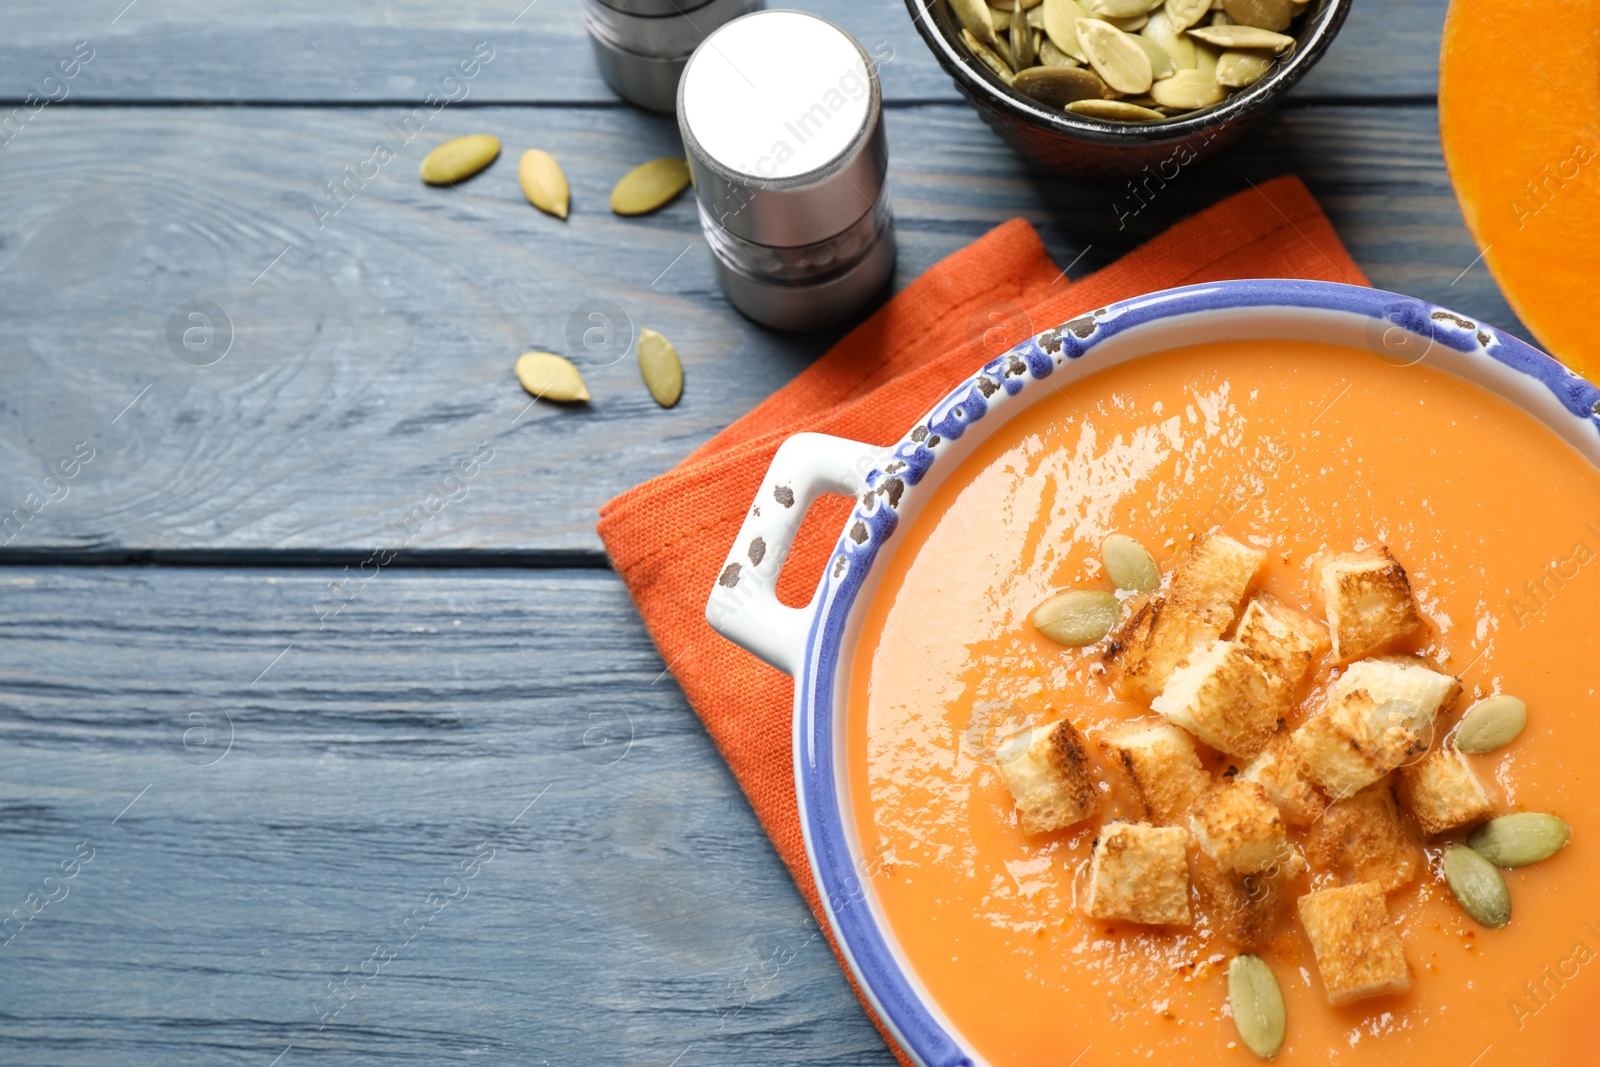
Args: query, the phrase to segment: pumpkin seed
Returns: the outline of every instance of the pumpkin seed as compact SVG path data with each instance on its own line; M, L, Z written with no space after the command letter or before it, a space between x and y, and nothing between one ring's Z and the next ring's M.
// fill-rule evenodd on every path
M519 182L526 197L536 208L555 217L566 219L569 213L570 190L559 163L549 153L531 148L523 154L518 167Z
M1224 11L1236 23L1270 31L1281 32L1289 27L1293 14L1289 0L1224 0Z
M1156 591L1160 585L1160 571L1151 553L1138 540L1123 534L1110 534L1102 543L1101 556L1107 575L1119 590L1148 593Z
M1285 1003L1278 983L1270 967L1265 961L1254 955L1239 955L1230 962L1228 972L1229 1003L1234 1023L1244 1044L1255 1054L1264 1059L1272 1059L1281 1048L1285 1038L1287 1025Z
M1467 840L1467 846L1495 865L1505 867L1519 867L1541 862L1553 856L1567 844L1571 830L1564 821L1553 815L1529 812L1500 816L1476 830Z
M1449 887L1465 911L1479 924L1490 929L1504 928L1511 916L1511 898L1504 878L1495 866L1472 848L1453 844L1444 851L1442 862L1443 870Z
M690 174L686 161L676 158L662 158L642 164L626 174L614 187L610 199L611 210L616 214L630 216L645 214L656 210L671 202L690 183Z
M1022 16L1019 0L1013 0L1017 6L1010 29L1009 43L1014 69L1019 70L1034 66L1037 60L1034 33Z
M515 372L522 386L536 398L562 402L589 401L591 397L579 371L571 362L556 354L545 352L528 352L519 357L515 366Z
M1274 60L1261 54L1243 51L1230 50L1222 53L1217 62L1215 78L1220 85L1233 88L1248 87L1261 79L1273 66Z
M1111 88L1126 94L1139 94L1150 90L1153 79L1153 70L1148 56L1131 35L1123 32L1100 20L1092 19L1080 19L1077 24L1079 44L1094 69Z
M1209 26L1218 26L1235 25L1234 21L1222 10L1213 9L1211 16L1208 22Z
M1295 38L1283 34L1248 26L1227 26L1191 27L1188 32L1194 38L1226 49L1268 49L1278 54L1296 45Z
M501 147L499 139L489 134L473 134L446 141L429 152L420 165L419 174L424 182L431 185L447 185L460 182L482 171L498 157Z
M1183 31L1199 22L1211 9L1211 0L1167 0L1164 9L1175 30Z
M1012 83L1014 76L1010 67L998 52L976 38L969 30L963 29L961 32L962 40L969 50L1008 85Z
M1142 37L1146 37L1161 46L1161 50L1171 57L1174 64L1181 67L1194 67L1194 43L1188 36L1173 29L1171 16L1164 9L1152 13L1149 20L1138 34Z
M1140 35L1134 35L1133 40L1142 47L1151 61L1153 80L1159 80L1169 77L1176 71L1177 67L1173 57L1160 45L1150 38Z
M637 356L642 378L653 398L663 408L672 408L681 397L683 381L682 366L674 347L662 334L647 328L641 328L637 345Z
M1148 15L1139 15L1128 18L1116 18L1100 16L1096 16L1096 21L1103 21L1116 28L1128 33L1136 32L1148 23Z
M1054 595L1036 607L1030 616L1030 622L1044 636L1060 644L1074 647L1092 644L1102 639L1115 626L1120 610L1120 603L1113 593L1095 590L1068 590Z
M1066 67L1035 67L1019 72L1013 84L1015 89L1052 108L1061 108L1072 102L1087 99L1104 99L1106 95L1106 84L1093 72L1076 66Z
M1195 50L1195 69L1201 71L1206 77L1215 78L1221 54L1221 50L1207 43L1199 41L1194 41L1193 46Z
M1160 105L1193 109L1210 106L1220 102L1225 97L1225 91L1214 76L1193 68L1186 68L1177 71L1170 77L1154 83L1150 89L1151 95Z
M1081 66L1080 62L1057 47L1047 36L1040 45L1039 52L1040 62L1047 67L1065 67L1076 68Z
M991 45L998 42L992 11L984 0L950 0L950 7L961 27L970 32L983 43Z
M1002 8L990 6L989 15L997 36L1008 32L1013 22L1013 13L1008 7Z
M1087 63L1088 59L1078 40L1076 29L1078 22L1084 20L1083 10L1072 0L1044 0L1044 28L1049 39L1059 50L1081 63Z
M1084 99L1066 105L1066 111L1087 117L1119 121L1159 121L1168 117L1158 111L1119 100L1094 100Z
M1041 3L1036 3L1036 5L1028 8L1026 15L1026 21L1028 25L1036 30L1044 31L1044 8Z
M1147 15L1151 6L1143 0L1086 0L1086 11L1092 16L1119 18L1128 18Z
M1514 741L1526 725L1527 709L1523 701L1513 696L1502 694L1487 698L1474 704L1463 716L1455 734L1454 743L1460 751L1470 754L1483 754L1495 751Z

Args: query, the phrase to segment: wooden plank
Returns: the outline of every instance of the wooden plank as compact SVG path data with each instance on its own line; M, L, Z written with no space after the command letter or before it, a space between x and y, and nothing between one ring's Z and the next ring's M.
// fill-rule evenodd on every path
M596 73L578 4L538 0L494 0L468 5L446 5L423 0L377 6L294 0L236 6L222 21L207 0L96 0L82 4L21 5L7 14L6 40L0 42L0 98L20 102L29 92L59 97L61 88L40 85L78 41L89 41L95 57L66 87L68 101L419 101L483 41L493 50L493 60L465 85L467 101L586 102L616 100ZM1354 5L1340 39L1297 92L1312 96L1383 97L1430 95L1436 86L1438 39L1448 0L1362 0ZM808 0L795 6L821 13L844 26L882 62L885 90L890 99L957 99L953 86L918 36L901 0ZM464 90L447 86L446 94L457 97Z
M446 109L407 147L390 129L399 109L91 109L52 112L0 154L0 289L8 328L0 337L8 388L0 401L0 519L13 518L2 553L29 551L474 549L519 552L596 550L595 511L609 497L661 471L782 385L829 344L831 336L779 336L744 321L722 298L688 197L645 219L618 219L604 208L609 186L632 164L679 150L672 123L624 110ZM1433 108L1288 108L1216 164L1187 169L1136 216L1124 191L1032 175L963 105L896 108L888 118L902 286L935 261L1012 216L1032 220L1060 262L1083 274L1219 198L1284 172L1303 174L1374 282L1518 329L1465 231L1441 161ZM671 412L653 405L630 358L591 357L568 339L568 323L596 299L673 338L688 367L684 402ZM596 401L584 411L531 405L510 372L517 353L534 346L582 356ZM414 169L427 144L472 129L499 132L510 156L457 191L423 188ZM554 150L574 184L574 215L565 225L532 211L516 188L514 154L532 144ZM232 347L218 364L198 368L223 342L178 359L190 301L215 303L232 323ZM43 480L83 444L95 457L49 501ZM347 176L386 137L400 155L359 187ZM474 477L446 480L464 462ZM342 201L326 188L346 180Z
M0 1060L63 1065L484 1063L600 1065L892 1064L746 803L648 640L618 581L607 573L381 572L320 630L316 606L338 572L183 569L0 569L0 913L55 897L0 934Z

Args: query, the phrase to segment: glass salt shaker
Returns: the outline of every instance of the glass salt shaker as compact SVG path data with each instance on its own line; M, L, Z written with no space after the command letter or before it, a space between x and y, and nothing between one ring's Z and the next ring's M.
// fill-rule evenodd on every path
M854 39L828 20L798 11L770 10L746 15L711 33L690 59L678 89L678 120L695 186L701 220L725 294L740 311L761 324L785 330L817 329L851 317L881 291L892 276L896 255L887 182L887 153L882 124L881 90L873 63Z
M634 105L669 114L675 109L679 79L694 49L713 31L732 20L760 8L762 0L582 0L585 20L601 75L614 91Z

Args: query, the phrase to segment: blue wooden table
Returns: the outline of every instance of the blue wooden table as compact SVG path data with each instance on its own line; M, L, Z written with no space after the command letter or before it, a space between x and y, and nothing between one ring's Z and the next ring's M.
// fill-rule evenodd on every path
M609 214L608 189L634 163L680 152L674 122L621 106L598 79L572 0L346 3L305 0L92 0L46 5L4 0L0 19L0 451L0 1063L66 1065L505 1063L672 1065L890 1064L812 919L648 638L592 532L598 505L677 460L792 377L834 339L769 334L739 317L722 298L689 200L639 220ZM1463 227L1440 156L1434 88L1444 0L1358 0L1339 41L1276 115L1216 163L1191 169L1131 218L1116 190L1028 172L955 95L894 0L810 0L881 56L903 284L1005 218L1027 217L1075 277L1106 263L1185 215L1264 178L1299 173L1372 280L1521 332ZM528 405L510 366L529 347L566 351L569 318L596 299L673 338L687 366L684 402L671 412L653 405L631 361L591 357L584 370L597 401L581 412ZM495 132L509 157L455 191L423 188L415 167L432 144L465 132ZM563 224L529 209L515 183L515 157L530 146L554 152L573 183L573 218ZM93 54L71 80L51 79L60 59ZM381 138L400 149L388 165L368 165ZM195 308L214 328L181 343Z

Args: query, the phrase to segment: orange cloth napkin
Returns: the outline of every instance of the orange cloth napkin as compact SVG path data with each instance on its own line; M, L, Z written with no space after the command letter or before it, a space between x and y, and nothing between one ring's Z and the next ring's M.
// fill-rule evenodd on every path
M797 378L668 472L608 502L597 529L663 657L741 784L758 816L832 943L803 846L792 768L791 738L793 687L790 679L714 633L703 611L728 549L778 445L793 433L812 430L880 445L894 444L948 390L1016 342L1106 304L1155 290L1222 279L1286 277L1368 284L1304 185L1296 178L1281 178L1238 194L1174 227L1095 275L1073 282L1051 261L1035 231L1020 218L1006 223L932 267ZM777 593L785 604L804 605L815 588L853 500L826 496L811 509L782 572Z

